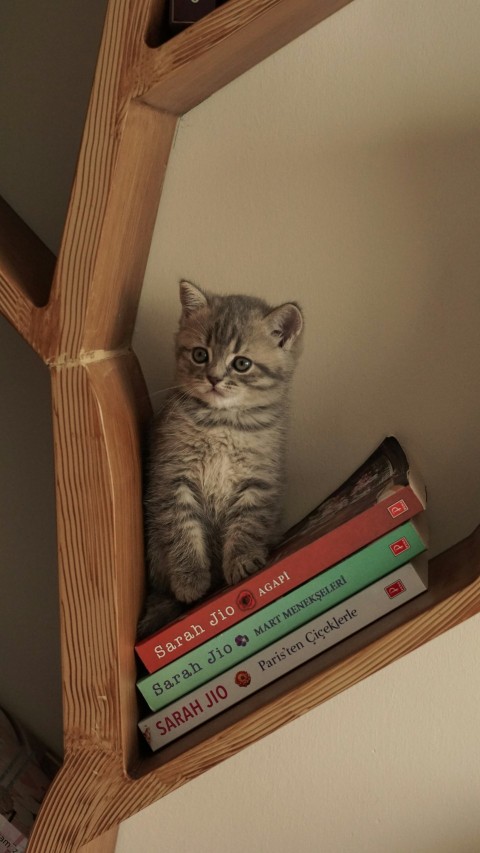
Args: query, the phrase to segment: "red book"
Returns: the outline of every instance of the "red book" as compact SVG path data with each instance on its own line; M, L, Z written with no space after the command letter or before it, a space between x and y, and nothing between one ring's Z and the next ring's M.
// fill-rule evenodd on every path
M225 588L191 609L184 615L136 645L136 653L149 672L153 673L270 603L401 524L426 508L426 492L421 480L411 472L405 453L395 438L389 436L358 470L340 487L301 521L288 531L281 544L273 553L266 567L232 587Z

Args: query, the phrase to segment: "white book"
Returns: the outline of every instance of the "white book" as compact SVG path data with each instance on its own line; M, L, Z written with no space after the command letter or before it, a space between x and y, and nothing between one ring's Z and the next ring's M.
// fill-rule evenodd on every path
M143 719L138 725L153 752L177 739L268 684L272 682L425 591L427 587L427 560L424 554L397 569L343 602L219 676L159 711Z
M11 824L3 814L0 814L0 849L2 850L8 851L8 853L25 853L27 847L28 839Z

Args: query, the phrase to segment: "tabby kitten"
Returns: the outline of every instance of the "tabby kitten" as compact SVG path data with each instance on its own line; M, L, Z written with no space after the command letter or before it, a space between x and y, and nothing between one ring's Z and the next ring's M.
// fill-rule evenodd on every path
M138 630L139 638L148 635L181 613L188 605L225 584L234 584L264 566L269 549L279 537L285 477L285 442L289 387L298 354L303 322L299 306L289 302L273 309L259 298L243 296L219 296L206 292L186 281L180 283L181 316L176 339L176 387L153 424L146 497L146 526L149 593Z

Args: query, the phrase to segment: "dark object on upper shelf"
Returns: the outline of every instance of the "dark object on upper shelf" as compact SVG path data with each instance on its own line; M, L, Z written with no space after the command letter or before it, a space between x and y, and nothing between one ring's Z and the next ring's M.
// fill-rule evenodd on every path
M169 5L170 9L169 22L171 28L176 31L184 28L196 22L214 10L220 3L216 0L170 0Z

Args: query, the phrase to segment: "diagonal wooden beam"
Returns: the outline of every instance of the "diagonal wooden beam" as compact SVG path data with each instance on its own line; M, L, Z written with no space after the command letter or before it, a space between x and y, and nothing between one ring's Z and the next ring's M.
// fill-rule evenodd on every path
M155 108L181 115L193 108L227 84L308 30L348 4L350 0L231 0L193 26L157 48L144 46L140 56L135 95Z
M26 340L32 343L34 318L37 307L47 304L56 260L51 252L4 200L0 197L0 310Z

